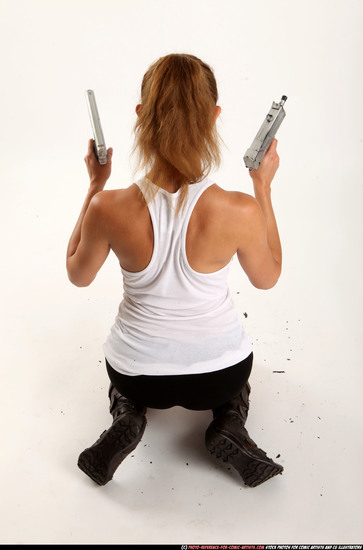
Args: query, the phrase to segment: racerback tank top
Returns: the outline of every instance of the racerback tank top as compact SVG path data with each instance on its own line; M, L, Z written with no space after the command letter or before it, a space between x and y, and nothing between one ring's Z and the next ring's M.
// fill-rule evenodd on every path
M151 260L144 270L134 273L122 269L124 294L115 322L104 345L104 353L110 365L118 372L128 375L175 375L204 373L223 369L238 363L250 355L252 346L241 324L228 287L229 264L214 273L198 273L189 266L186 253L186 235L191 214L198 200L206 189L214 183L207 178L189 185L187 199L181 212L175 215L180 192L170 193L150 183L147 190L143 180L136 182L148 203L154 236L154 245Z

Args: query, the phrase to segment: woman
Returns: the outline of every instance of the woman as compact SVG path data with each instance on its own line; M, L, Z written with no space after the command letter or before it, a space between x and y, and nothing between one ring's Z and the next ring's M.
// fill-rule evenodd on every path
M252 366L252 347L239 319L229 293L227 278L230 262L236 253L241 266L255 287L265 289L275 286L281 271L281 246L271 201L271 183L279 164L275 139L257 171L250 171L256 196L222 190L207 177L213 165L218 165L220 158L216 120L221 112L214 75L209 66L192 55L172 54L157 60L144 75L141 91L141 103L136 107L135 146L146 177L125 189L102 191L111 172L112 149L108 149L108 163L103 166L98 164L90 141L85 159L90 179L90 188L67 250L67 268L70 281L77 286L90 285L112 249L119 260L123 274L124 297L104 348L108 373L111 383L109 393L113 423L94 444L80 454L78 466L97 483L103 485L110 481L118 465L139 444L145 428L147 407L164 409L178 405L193 410L213 410L213 420L206 432L206 448L219 459L230 463L240 474L246 486L256 486L282 472L283 468L271 460L250 438L245 427L248 412L250 387L248 381Z

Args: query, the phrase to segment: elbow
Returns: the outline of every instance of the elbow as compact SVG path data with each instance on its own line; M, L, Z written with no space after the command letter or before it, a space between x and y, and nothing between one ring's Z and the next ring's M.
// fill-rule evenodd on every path
M90 286L91 282L87 282L75 280L70 279L70 282L75 286L79 288L84 288Z
M78 278L68 272L68 278L71 283L75 286L79 288L83 288L88 286L90 285L92 281L87 281L83 279Z
M75 286L81 288L89 286L92 282L93 282L94 278L90 279L89 277L85 277L85 275L74 269L71 265L67 265L67 273L69 281Z
M269 274L269 276L267 277L261 277L253 279L250 279L250 281L254 287L260 290L269 290L275 287L280 277L282 269L280 264L279 266L277 266L273 273Z
M254 287L260 290L269 290L275 287L278 281L278 279L276 280L271 282L259 284L252 283Z

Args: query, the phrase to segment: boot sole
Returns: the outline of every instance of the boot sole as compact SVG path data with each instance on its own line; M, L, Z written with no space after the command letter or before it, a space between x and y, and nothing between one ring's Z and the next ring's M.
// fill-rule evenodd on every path
M206 436L206 446L210 453L215 456L218 460L229 463L241 476L245 484L250 487L256 487L275 476L282 473L283 469L281 465L275 463L267 457L263 458L257 456L246 447L241 446L232 440L227 434L217 430L212 426L207 429Z
M82 452L79 457L78 462L78 467L94 481L99 485L103 486L111 480L116 470L121 463L136 447L142 438L146 425L146 420L145 418L141 427L132 419L120 418L120 420L115 422L111 427L102 434L96 443Z

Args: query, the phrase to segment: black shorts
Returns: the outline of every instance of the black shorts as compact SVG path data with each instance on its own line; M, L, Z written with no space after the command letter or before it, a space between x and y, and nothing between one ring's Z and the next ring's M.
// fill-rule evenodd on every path
M239 393L247 381L251 372L253 360L252 352L246 359L233 366L209 373L184 375L152 376L146 375L130 376L118 373L106 360L107 371L111 382L121 394L133 401L148 408L165 409L175 406L179 406L192 410L204 410L213 409L223 404Z

